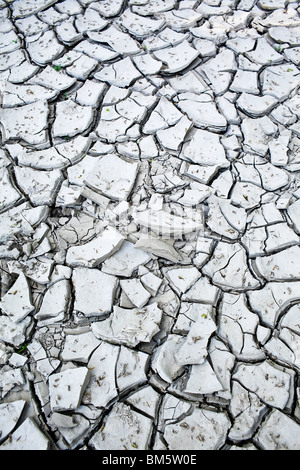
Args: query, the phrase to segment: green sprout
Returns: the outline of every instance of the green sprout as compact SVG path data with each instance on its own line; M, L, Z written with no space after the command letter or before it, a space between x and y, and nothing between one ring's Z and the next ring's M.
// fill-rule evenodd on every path
M26 351L27 347L27 344L24 343L21 347L17 352L19 354L21 354Z

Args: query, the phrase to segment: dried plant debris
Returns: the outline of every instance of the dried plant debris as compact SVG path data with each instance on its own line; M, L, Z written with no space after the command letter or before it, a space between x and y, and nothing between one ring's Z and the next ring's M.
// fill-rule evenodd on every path
M300 124L300 4L278 0L0 0L0 450L285 450L300 450Z

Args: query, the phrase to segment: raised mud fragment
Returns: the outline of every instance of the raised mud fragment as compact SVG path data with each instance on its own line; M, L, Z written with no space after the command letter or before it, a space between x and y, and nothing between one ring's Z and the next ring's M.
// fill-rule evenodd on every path
M95 450L146 450L148 447L151 435L152 425L152 420L132 410L129 406L122 403L117 403L112 410L103 426L103 429L98 431L91 439L90 444Z
M153 336L159 331L159 327L162 316L162 313L155 303L143 308L127 309L118 307L114 307L114 310L109 319L103 321L92 325L92 329L97 338L118 344L122 344L133 347L142 342L150 342Z
M189 449L198 450L217 450L223 445L226 438L226 430L230 428L229 419L224 412L217 413L209 410L201 409L194 409L192 415L185 417L177 423L166 425L164 436L171 450L185 450ZM193 433L189 432L192 427L193 429Z
M47 134L46 127L47 129L48 110L47 101L39 100L33 104L29 104L16 108L12 113L10 109L0 109L1 128L4 141L20 139L30 145L46 144Z
M300 450L300 345L300 246L300 106L299 89L300 53L299 4L282 0L46 0L0 0L0 450L98 450L111 452L100 463L134 463L140 460L129 451L165 451L159 458L177 457L176 452L211 450ZM113 460L115 450L123 454Z

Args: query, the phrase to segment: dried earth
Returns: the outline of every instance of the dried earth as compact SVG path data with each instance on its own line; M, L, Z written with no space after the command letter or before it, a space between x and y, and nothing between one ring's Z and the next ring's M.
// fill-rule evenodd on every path
M297 2L286 0L12 0L0 0L0 174L0 450L24 449L141 450L300 450L300 407L299 398L300 338L300 9Z

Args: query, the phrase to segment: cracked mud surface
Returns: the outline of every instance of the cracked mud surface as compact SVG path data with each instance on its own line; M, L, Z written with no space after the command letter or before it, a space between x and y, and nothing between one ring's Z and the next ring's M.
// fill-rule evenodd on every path
M0 449L232 450L300 449L299 371L300 367L300 92L300 9L298 3L285 0L150 0L13 0L0 0L0 128L1 132L0 175Z

